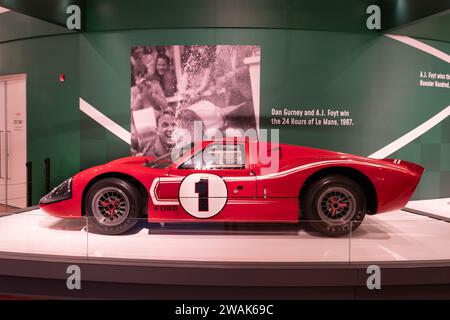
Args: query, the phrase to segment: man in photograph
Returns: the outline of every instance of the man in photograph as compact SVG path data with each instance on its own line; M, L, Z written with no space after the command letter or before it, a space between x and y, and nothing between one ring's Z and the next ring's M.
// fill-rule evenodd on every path
M156 129L157 136L155 141L148 144L143 150L142 155L147 156L159 157L168 153L171 151L175 144L173 137L173 134L176 127L175 114L171 110L167 109L158 115L156 119L157 128Z

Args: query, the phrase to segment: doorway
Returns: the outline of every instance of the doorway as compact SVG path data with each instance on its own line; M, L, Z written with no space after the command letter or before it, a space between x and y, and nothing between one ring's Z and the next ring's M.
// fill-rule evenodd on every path
M26 166L27 156L26 151L27 147L26 128L26 75L22 75L0 76L0 213L4 213L13 211L19 208L25 208L27 204L27 191Z

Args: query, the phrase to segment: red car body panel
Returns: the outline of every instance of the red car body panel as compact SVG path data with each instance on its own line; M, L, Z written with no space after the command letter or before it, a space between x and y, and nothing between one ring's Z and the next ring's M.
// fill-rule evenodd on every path
M256 142L256 147L250 145L249 139L239 143L245 143L245 169L223 169L207 170L181 169L177 167L209 144L218 141L206 141L189 152L167 168L158 169L145 166L145 161L154 160L148 157L126 157L82 171L72 178L72 198L58 202L41 204L41 209L51 215L67 218L78 218L84 215L83 204L85 194L90 185L96 180L109 175L120 175L130 177L139 182L148 193L148 222L186 222L211 221L234 222L298 222L301 198L300 194L308 178L320 170L342 168L354 170L366 177L375 193L373 197L376 201L376 209L373 213L386 212L404 207L414 192L424 169L418 165L404 161L389 159L379 160L342 153L291 145ZM227 190L226 204L220 212L208 219L200 219L191 215L180 205L179 196L180 184L184 178L194 173L213 174L222 178L225 182ZM265 158L266 150L276 155L279 163L276 169L268 172Z

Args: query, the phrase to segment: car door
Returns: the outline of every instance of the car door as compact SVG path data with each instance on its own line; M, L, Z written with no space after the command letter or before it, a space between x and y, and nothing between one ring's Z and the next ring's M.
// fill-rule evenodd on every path
M246 220L245 210L249 210L245 205L255 201L256 191L256 178L250 167L247 155L247 144L243 142L226 143L222 142L213 142L170 171L168 177L161 177L158 190L159 197L172 200L180 205L178 209L180 219L209 219L226 221L237 220Z

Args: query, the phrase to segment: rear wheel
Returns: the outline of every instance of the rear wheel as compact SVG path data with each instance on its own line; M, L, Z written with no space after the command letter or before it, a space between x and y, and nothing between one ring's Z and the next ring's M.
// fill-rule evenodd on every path
M120 234L125 232L132 228L138 221L139 213L141 210L141 203L139 199L139 193L133 185L123 179L115 178L106 178L95 183L89 190L85 199L85 208L89 218L88 227L92 230L104 234Z
M334 236L344 235L356 229L361 223L364 218L366 209L366 202L365 195L361 187L353 180L347 177L340 175L333 175L316 180L309 188L306 193L303 207L307 218L312 227L323 234Z

